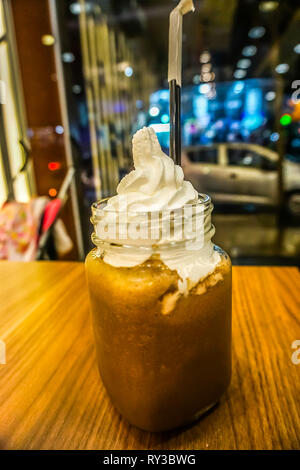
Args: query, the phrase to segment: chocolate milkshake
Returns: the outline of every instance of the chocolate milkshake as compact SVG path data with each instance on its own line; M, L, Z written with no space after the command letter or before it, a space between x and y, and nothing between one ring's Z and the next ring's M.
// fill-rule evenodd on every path
M163 153L152 128L143 128L133 137L133 153L135 169L119 183L116 197L92 205L92 220L94 228L93 240L96 246L87 256L86 267L100 376L114 405L129 422L147 431L160 431L174 428L195 420L216 403L229 385L231 370L231 264L228 256L211 242L214 231L211 221L212 204L208 196L198 194L190 183L184 180L182 169Z

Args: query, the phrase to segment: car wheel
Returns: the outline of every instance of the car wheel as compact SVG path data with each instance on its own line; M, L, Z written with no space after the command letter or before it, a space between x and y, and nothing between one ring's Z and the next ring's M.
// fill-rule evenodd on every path
M290 193L287 198L287 206L289 213L293 216L295 216L300 217L300 191L298 191L296 192Z

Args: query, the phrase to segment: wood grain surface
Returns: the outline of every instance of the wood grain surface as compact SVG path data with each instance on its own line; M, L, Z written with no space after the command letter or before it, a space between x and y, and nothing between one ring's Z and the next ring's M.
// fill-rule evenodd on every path
M166 433L152 434L141 431L127 424L113 408L100 381L96 365L83 264L77 263L51 262L15 263L1 261L0 266L0 339L6 343L7 352L6 365L0 365L0 449L300 449L300 366L292 363L292 342L300 337L300 321L299 294L300 276L297 268L267 267L233 267L233 373L231 386L215 410L190 427Z

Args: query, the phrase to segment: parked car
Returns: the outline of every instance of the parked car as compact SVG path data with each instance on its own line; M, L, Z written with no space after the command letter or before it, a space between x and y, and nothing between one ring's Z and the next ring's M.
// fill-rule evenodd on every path
M186 148L182 158L182 164L186 179L190 180L198 191L210 194L214 202L225 204L251 204L267 206L277 206L279 199L279 179L278 164L279 158L277 153L260 145L244 143L225 143L206 146L196 146ZM285 158L283 164L283 190L287 207L291 214L300 216L300 162Z

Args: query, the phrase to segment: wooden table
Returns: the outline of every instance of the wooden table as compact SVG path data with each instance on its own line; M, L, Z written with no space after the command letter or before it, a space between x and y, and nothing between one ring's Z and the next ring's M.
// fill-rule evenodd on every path
M300 337L300 323L299 294L300 276L297 268L267 267L233 267L233 374L231 386L218 407L197 423L180 431L156 434L143 432L127 424L113 408L100 381L96 365L89 314L83 263L51 262L14 263L1 261L0 266L0 339L6 343L6 365L0 365L0 449L300 449L300 366L292 363L292 342Z

